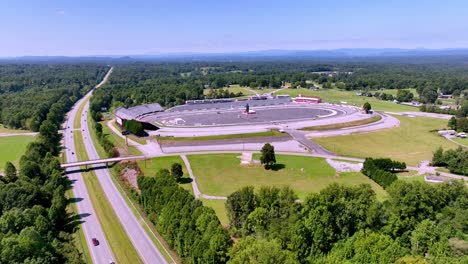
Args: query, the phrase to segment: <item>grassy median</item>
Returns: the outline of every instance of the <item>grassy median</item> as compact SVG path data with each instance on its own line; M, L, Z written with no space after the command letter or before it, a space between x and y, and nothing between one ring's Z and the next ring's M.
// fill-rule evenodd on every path
M247 138L268 137L275 137L288 136L287 134L279 132L278 130L270 130L270 131L254 133L233 134L225 135L204 136L192 137L157 137L158 142L164 142L185 141L203 141L212 140L235 139Z
M156 246L160 251L166 260L171 263L174 259L178 259L176 252L169 253L170 248L163 239L157 231L153 224L147 219L144 210L130 198L129 190L119 178L115 171L110 169L111 176L114 183L129 207L137 218L141 224L145 231ZM94 129L91 129L90 133L91 134L91 138L99 156L103 158L107 157L105 151L99 143ZM91 123L90 118L88 118L88 126L91 128L92 124ZM104 126L109 129L104 123L103 125L103 132L104 130Z
M117 217L103 190L96 175L93 171L83 171L82 175L95 211L108 242L116 259L117 263L143 263ZM88 156L83 141L81 131L74 131L74 141L76 148L76 153L78 160L88 160Z
M360 126L369 124L374 123L381 120L383 118L379 115L374 115L372 117L360 120L353 121L349 122L332 124L316 126L302 128L302 130L313 131L317 131L332 130L345 128L352 127Z

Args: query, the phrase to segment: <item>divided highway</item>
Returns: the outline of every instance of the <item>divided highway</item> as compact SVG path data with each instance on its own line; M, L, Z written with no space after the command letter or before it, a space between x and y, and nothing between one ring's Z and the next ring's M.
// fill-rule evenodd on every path
M94 171L108 200L131 241L144 263L167 263L167 262L144 229L124 199L114 183L108 169L100 169ZM100 159L100 158L93 143L87 121L87 112L89 108L89 100L85 106L82 112L81 124L83 140L89 159ZM85 97L86 98L92 95L89 92Z
M81 227L83 231L87 246L89 249L91 257L94 263L110 263L115 260L98 219L89 196L81 173L74 168L72 169L67 169L67 175L72 182L74 197L76 200L76 206L82 222ZM85 98L78 101L69 113L68 118L65 124L64 135L64 144L66 152L67 162L76 162L77 158L75 149L73 127L79 106L84 102ZM92 238L96 238L100 242L99 246L94 246L92 243Z

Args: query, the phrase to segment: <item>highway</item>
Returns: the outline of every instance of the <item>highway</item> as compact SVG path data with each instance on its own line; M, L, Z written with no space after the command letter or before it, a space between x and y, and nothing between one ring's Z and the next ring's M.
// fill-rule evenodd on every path
M145 231L141 224L125 201L112 179L108 169L102 169L94 171L108 200L136 250L140 256L144 263L168 263ZM87 112L89 108L89 100L85 106L82 113L81 124L83 140L89 159L100 159L100 158L92 141L87 121ZM91 96L90 92L86 97Z
M77 210L82 222L81 227L83 231L86 242L90 252L93 263L109 263L116 260L115 259L99 222L86 188L86 186L83 180L83 175L75 170L67 175L72 182L74 196L76 200L76 204ZM78 101L69 113L65 124L64 135L64 144L66 152L67 162L76 162L77 160L74 139L73 127L79 105L81 105L86 98L83 98ZM92 238L95 238L101 243L97 246L92 245ZM72 170L66 169L67 172ZM111 70L107 73L110 74ZM107 79L106 77L103 81Z

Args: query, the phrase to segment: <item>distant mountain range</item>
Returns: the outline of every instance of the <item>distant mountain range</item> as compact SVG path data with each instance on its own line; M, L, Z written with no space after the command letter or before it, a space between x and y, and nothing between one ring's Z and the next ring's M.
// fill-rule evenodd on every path
M345 49L323 50L267 50L243 52L203 53L190 52L180 53L175 53L120 55L106 55L84 56L32 56L0 58L3 61L32 62L62 62L77 61L82 62L107 61L110 63L130 61L146 61L150 60L161 61L202 61L207 60L222 61L285 60L300 60L339 61L386 60L405 60L405 58L412 60L416 57L425 60L455 60L463 59L463 61L468 61L468 49L398 49L394 48L376 49L369 48L355 49Z

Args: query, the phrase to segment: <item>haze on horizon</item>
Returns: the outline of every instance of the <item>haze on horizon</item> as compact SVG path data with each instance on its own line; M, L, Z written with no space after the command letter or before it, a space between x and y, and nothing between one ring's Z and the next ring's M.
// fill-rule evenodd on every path
M468 48L468 2L460 0L437 1L407 0L382 1L358 0L344 1L340 0L322 1L293 0L289 1L216 1L212 0L202 1L152 1L148 0L136 1L90 1L27 0L7 1L0 1L0 37L0 57L27 56L60 56L154 54L182 52L234 52L277 49L300 50L351 48Z

